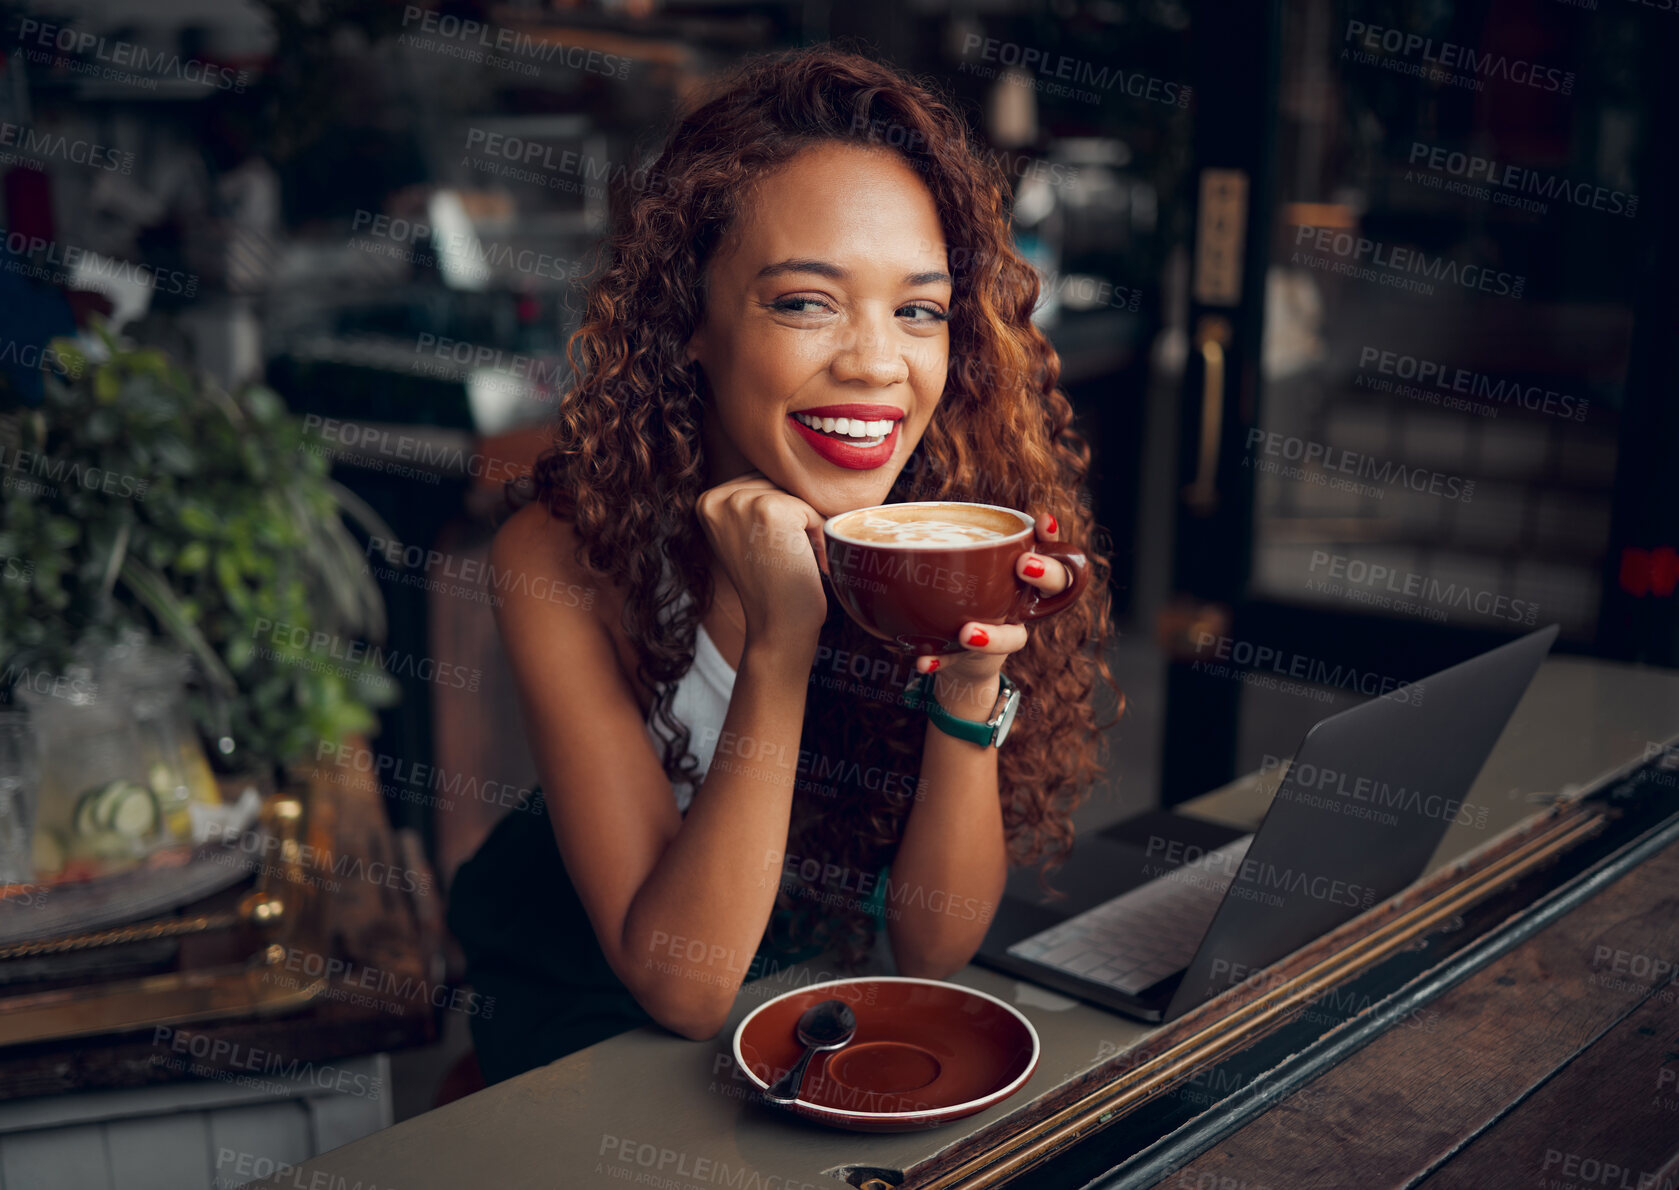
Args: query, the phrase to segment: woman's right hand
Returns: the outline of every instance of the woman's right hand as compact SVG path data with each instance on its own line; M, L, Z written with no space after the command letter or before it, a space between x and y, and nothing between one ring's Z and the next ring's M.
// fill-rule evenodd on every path
M740 597L748 640L814 650L827 613L827 599L820 576L826 571L825 545L821 527L824 519L812 506L776 486L759 472L754 471L702 492L697 503L697 513L715 561Z

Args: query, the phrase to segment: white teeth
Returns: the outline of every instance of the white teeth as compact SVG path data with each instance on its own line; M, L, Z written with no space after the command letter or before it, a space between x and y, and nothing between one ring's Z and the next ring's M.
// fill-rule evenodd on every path
M803 413L794 413L795 418L808 427L830 434L845 436L865 445L876 445L887 437L894 423L890 418L871 421L853 418L819 418Z

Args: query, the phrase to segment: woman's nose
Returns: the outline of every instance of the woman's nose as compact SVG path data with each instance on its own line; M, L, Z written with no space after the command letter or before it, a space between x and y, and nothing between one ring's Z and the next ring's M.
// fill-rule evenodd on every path
M909 365L901 345L887 329L871 324L848 327L844 339L837 345L829 368L836 379L845 382L860 382L879 387L905 382L909 376Z

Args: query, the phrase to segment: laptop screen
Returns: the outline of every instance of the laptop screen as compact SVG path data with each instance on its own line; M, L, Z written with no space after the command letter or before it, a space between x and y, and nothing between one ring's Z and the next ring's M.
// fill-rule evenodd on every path
M1463 801L1558 631L1555 624L1319 722L1306 734L1168 1009L1167 1020L1236 985L1255 978L1268 965L1404 889L1422 873L1448 826L1466 812Z

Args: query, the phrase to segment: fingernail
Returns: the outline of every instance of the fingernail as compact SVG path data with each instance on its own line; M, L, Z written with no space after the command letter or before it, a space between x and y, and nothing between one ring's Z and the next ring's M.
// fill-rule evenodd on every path
M1053 514L1048 514L1048 520L1047 531L1053 535L1058 532L1058 524Z
M975 628L970 633L968 640L969 645L977 647L983 647L989 643L988 635L983 629Z
M928 661L927 673L930 673L938 669L940 665L938 658L933 658Z
M1023 564L1023 572L1028 577L1042 577L1046 571L1043 562L1035 557L1031 557Z

